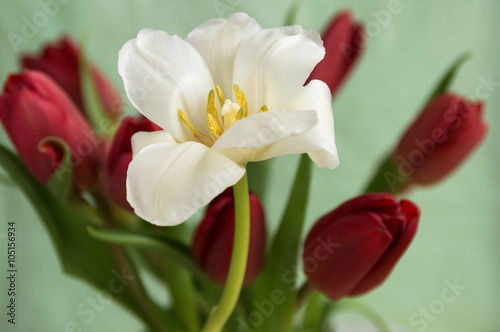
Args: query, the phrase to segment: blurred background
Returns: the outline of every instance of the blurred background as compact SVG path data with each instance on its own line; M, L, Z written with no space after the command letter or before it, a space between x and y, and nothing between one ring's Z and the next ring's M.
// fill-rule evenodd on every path
M452 89L475 100L479 86L486 80L494 82L487 89L485 117L490 124L490 132L485 142L461 168L441 184L430 188L420 188L407 195L423 209L420 228L412 245L387 282L360 300L374 309L392 325L394 331L468 331L489 332L500 331L500 240L499 164L500 56L500 0L459 1L453 0L336 0L305 0L295 21L306 28L320 31L334 14L348 7L356 19L372 26L362 58L334 102L335 131L341 164L336 170L315 169L311 203L308 214L308 228L319 217L343 201L360 193L380 160L393 146L407 125L417 113L446 69L464 51L472 51L474 56L460 69ZM284 23L291 0L161 0L55 0L51 1L1 0L0 5L0 76L2 81L19 67L18 59L23 52L37 52L44 43L54 40L64 33L78 39L85 35L88 39L87 53L123 92L123 86L117 71L118 50L142 28L162 29L184 38L192 28L211 18L227 16L238 11L246 12L264 27L275 27ZM78 312L79 306L97 295L97 290L63 274L48 235L28 201L17 188L0 185L0 225L1 311L0 331L141 331L141 324L121 306L111 303L98 308L92 320ZM271 191L266 200L271 233L280 216L295 169L296 155L277 158L272 172ZM17 223L18 299L16 327L6 323L6 237L7 222L12 220ZM33 36L14 47L9 40L9 33L22 34L23 25L43 10L45 3L58 3L58 11L36 30ZM342 317L343 331L376 331L359 317L348 315ZM454 300L442 306L437 305L445 288L449 287L447 281L465 286ZM420 314L426 309L431 313L425 326L412 323L411 317ZM401 10L382 21L379 13L397 4ZM0 130L0 143L12 146L4 132ZM68 328L73 321L81 330ZM126 113L134 114L134 109L129 105Z

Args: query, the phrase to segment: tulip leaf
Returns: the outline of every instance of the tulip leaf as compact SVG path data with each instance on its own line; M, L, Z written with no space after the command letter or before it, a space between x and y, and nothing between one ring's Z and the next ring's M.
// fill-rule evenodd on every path
M47 185L49 189L58 200L62 202L66 202L70 196L73 190L73 171L71 157L71 150L65 141L57 137L50 137L50 136L43 139L39 144L40 147L48 145L55 145L57 149L63 151L63 155L62 160L57 169L51 177Z
M115 126L110 119L107 118L106 112L97 92L97 87L93 78L91 65L86 56L82 46L82 51L80 55L79 62L80 81L81 89L81 94L83 98L83 104L85 109L85 113L96 133L100 135L111 136L115 130ZM85 45L86 43L82 41L81 45Z
M151 233L137 230L131 231L123 229L105 230L107 229L99 229L90 226L86 229L93 238L110 243L118 244L137 248L148 249L159 252L163 254L170 259L190 271L198 278L205 278L204 273L193 261L190 256L189 248L177 241L170 239Z
M29 171L17 155L0 144L0 163L13 181L21 188L37 212L48 231L54 244L63 269L68 274L84 280L99 289L107 289L110 282L122 269L114 264L108 246L88 235L86 231L87 223L86 217L77 210L64 207L60 203L47 188L40 183ZM141 310L127 291L113 292L114 298L141 317Z
M276 301L272 315L265 316L262 326L255 328L256 331L291 331L296 302L297 260L308 200L310 186L312 163L308 156L302 155L290 196L278 230L272 242L263 273L254 288L257 293L257 297L253 303L262 303L271 299Z
M285 24L283 25L290 26L294 24L295 24L296 19L298 12L305 2L305 0L294 0L287 13L285 19Z
M8 186L15 186L15 184L9 177L5 175L0 173L0 184Z
M263 201L265 200L269 182L269 174L272 165L273 159L263 160L265 161L247 163L248 182L250 190L254 193Z
M448 91L450 86L458 71L464 62L472 57L472 52L468 51L458 57L449 68L436 86L427 103L428 105L432 100Z

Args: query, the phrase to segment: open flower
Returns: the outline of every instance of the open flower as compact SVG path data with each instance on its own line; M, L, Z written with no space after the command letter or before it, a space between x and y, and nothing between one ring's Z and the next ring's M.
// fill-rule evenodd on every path
M127 180L127 198L137 214L152 223L159 225L173 225L181 223L223 191L244 176L246 162L263 160L284 154L307 153L319 167L335 168L338 163L334 132L330 90L325 83L315 80L303 86L315 65L323 58L325 52L318 34L297 26L263 29L246 14L238 13L230 16L227 20L217 19L211 20L194 29L185 40L162 31L141 30L136 38L126 43L120 52L118 68L124 82L126 92L133 105L144 115L164 130L156 132L135 134L132 139L133 159L129 166Z

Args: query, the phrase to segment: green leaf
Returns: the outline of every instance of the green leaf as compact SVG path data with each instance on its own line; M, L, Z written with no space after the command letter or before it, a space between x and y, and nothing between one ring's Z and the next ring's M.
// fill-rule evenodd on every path
M161 253L173 261L187 269L196 277L205 281L206 279L202 270L192 261L189 250L186 246L179 242L152 233L141 231L131 231L122 229L106 230L88 226L87 231L93 238L110 243L125 245L137 248L147 249Z
M107 117L107 113L102 104L98 94L97 89L92 76L91 66L85 55L84 48L83 46L80 56L79 65L81 92L83 98L83 102L85 109L85 113L96 133L100 135L111 136L116 128L116 124ZM82 41L80 45L87 45L86 41Z
M13 187L17 185L6 175L0 173L0 184L7 186Z
M257 303L269 301L273 298L277 299L279 303L274 306L273 314L265 317L262 326L256 328L255 331L291 331L296 302L296 297L297 259L309 196L312 162L305 153L301 158L287 206L281 221L280 226L273 240L263 273L257 284L252 289L257 292Z
M472 57L472 52L468 51L459 56L455 61L450 67L437 85L433 92L428 100L427 104L438 96L448 91L458 71L464 62Z
M271 170L273 159L269 159L264 161L256 162L252 162L247 164L247 169L249 189L253 192L263 201L265 200L269 182L269 173Z
M71 210L61 205L48 189L35 179L20 159L12 152L0 144L0 163L13 181L15 181L23 191L37 212L48 231L54 244L63 269L66 273L89 283L99 289L107 289L110 281L121 271L114 265L108 246L89 236L86 230L87 224L86 217L76 210ZM113 292L114 297L140 317L140 310L127 291Z
M54 145L59 149L63 151L63 158L58 168L50 178L47 187L60 202L67 202L68 199L73 191L73 171L71 157L71 150L65 141L60 138L48 136L43 139L39 144L39 146Z
M296 18L298 12L305 2L305 0L294 0L287 13L286 16L284 25L289 26L295 24Z

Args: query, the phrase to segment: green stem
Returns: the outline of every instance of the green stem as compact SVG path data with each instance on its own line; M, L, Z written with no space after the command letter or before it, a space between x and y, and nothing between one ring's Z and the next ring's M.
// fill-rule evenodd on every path
M304 316L303 331L322 331L323 326L326 320L327 306L331 303L323 295L316 291L314 291L309 298L307 306L305 310Z
M221 331L234 309L238 299L242 287L246 269L249 246L250 234L250 214L249 199L247 175L245 174L241 180L233 187L235 204L235 229L233 249L228 277L220 302L213 310L204 327L203 332L217 332Z
M307 280L302 287L301 286L297 293L297 298L296 309L297 311L301 309L302 307L307 301L314 290Z

